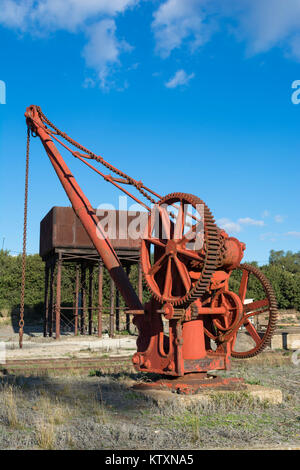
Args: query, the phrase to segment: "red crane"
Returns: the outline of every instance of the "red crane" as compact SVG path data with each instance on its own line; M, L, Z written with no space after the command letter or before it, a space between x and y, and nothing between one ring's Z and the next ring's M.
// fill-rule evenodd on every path
M275 329L277 314L276 298L270 283L257 267L241 263L246 245L219 228L206 204L196 196L184 193L173 193L163 197L110 164L100 156L93 153L62 132L45 116L40 107L33 105L28 107L25 114L28 131L31 135L39 137L59 179L67 194L76 213L124 299L127 308L126 313L133 315L133 321L138 329L137 351L132 359L135 368L140 371L159 373L167 376L182 377L189 373L189 378L218 369L230 369L230 357L247 358L260 353L270 342ZM152 296L150 301L142 305L92 207L58 150L55 143L62 146L91 169L144 207L149 214L141 244L141 262L145 282ZM92 164L93 159L107 168L113 174L105 174ZM247 300L247 294L256 285L259 298ZM139 191L144 200L139 199L128 191L127 186L132 186ZM238 334L241 331L245 333L241 342Z

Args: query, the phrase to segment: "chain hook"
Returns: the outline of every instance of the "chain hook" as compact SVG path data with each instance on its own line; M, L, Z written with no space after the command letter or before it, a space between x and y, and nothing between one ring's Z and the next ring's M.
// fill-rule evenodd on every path
M22 348L23 343L24 321L24 310L25 288L26 266L26 250L27 228L27 221L28 199L28 187L29 165L29 161L30 139L30 126L27 129L27 135L26 158L25 181L24 211L23 239L22 265L21 290L20 308L19 331L19 347Z

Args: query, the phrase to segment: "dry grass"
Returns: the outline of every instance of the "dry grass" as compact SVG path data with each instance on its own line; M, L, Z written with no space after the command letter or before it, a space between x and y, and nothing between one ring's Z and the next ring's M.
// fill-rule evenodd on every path
M56 441L56 437L53 423L49 423L41 418L36 422L36 431L35 429L36 442L39 448L46 450L54 450L55 448Z
M57 396L53 399L52 399L46 395L42 394L38 399L35 404L33 408L34 410L38 411L39 414L43 416L45 420L55 425L63 424L70 416L70 412L69 408L66 404L62 404Z
M69 449L76 449L76 444L71 433L69 432L67 433L66 444Z
M70 408L58 398L49 396L46 390L42 389L32 408L36 413L37 417L35 425L35 432L36 442L39 448L46 450L51 450L55 449L56 441L56 426L66 424L71 416Z
M249 365L250 366L257 366L261 364L265 365L274 366L280 366L291 363L291 356L292 352L288 351L284 352L280 351L271 351L269 352L265 352L251 358L243 360L239 359L232 359L232 364L235 365L243 364L245 366Z
M103 399L102 389L100 383L97 388L98 388L97 392L92 403L93 408L95 415L98 419L98 421L104 424L107 423L109 418L105 406Z
M2 390L3 396L4 411L6 415L6 417L8 424L11 428L17 428L21 426L21 424L19 420L16 400L15 391L13 386L11 385L7 385L9 386L4 386Z
M285 353L268 352L248 361L233 360L233 370L227 374L242 377L248 382L279 388L283 391L284 399L282 405L276 406L257 402L246 394L227 393L223 395L213 394L208 402L183 408L177 400L161 406L157 405L153 400L144 398L130 389L133 379L141 379L140 375L133 376L131 372L119 374L75 377L71 375L53 377L47 376L33 377L2 377L0 388L0 449L103 449L162 449L235 448L254 448L259 445L274 449L283 445L298 446L300 431L300 403L298 382L300 377L300 368L292 365L290 355Z

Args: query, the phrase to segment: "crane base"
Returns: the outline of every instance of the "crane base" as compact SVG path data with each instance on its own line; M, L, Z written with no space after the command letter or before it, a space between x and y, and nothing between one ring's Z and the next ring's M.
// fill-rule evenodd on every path
M187 395L199 393L205 389L216 388L224 390L242 390L246 388L246 385L243 378L227 377L219 377L211 374L201 373L196 373L192 374L187 374L181 377L175 377L171 379L170 377L153 382L140 383L133 386L132 389L141 391L152 390L168 390L180 394L187 394Z

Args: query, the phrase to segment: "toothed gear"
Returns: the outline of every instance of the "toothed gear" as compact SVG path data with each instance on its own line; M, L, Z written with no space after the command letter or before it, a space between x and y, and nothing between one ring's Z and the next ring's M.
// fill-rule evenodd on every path
M236 358L241 358L241 359L254 357L264 350L268 346L270 345L272 337L276 328L276 324L278 316L278 313L276 297L273 289L270 283L263 273L255 266L245 263L240 265L238 269L245 270L254 275L261 283L265 291L268 302L269 318L267 327L266 331L258 344L253 348L248 351L239 352L232 350L232 356ZM245 318L245 322L247 321Z
M147 239L142 240L141 252L142 270L148 289L153 295L158 302L162 303L169 302L175 306L183 305L186 307L197 299L201 298L204 294L209 286L212 275L216 269L218 264L220 243L219 238L219 230L209 209L201 199L193 195L185 193L171 193L160 200L158 204L161 205L165 204L170 205L183 202L192 205L195 209L197 205L203 205L204 211L204 247L202 251L202 270L199 278L183 296L175 296L165 295L156 283L153 276L149 275L149 266L151 266L150 257L150 245ZM150 215L147 223L151 223ZM160 247L163 250L165 246Z

